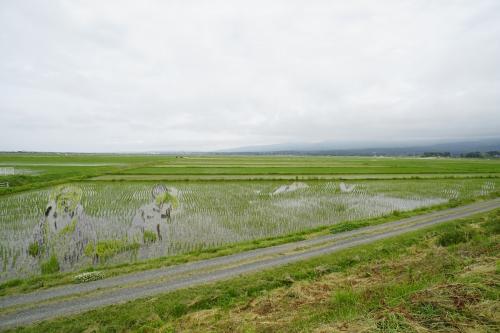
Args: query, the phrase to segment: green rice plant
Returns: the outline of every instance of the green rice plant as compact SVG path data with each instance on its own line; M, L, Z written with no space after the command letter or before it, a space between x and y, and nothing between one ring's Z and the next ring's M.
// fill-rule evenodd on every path
M40 250L39 243L37 242L33 242L29 244L28 251L29 255L33 256L31 257L36 257L40 254Z
M226 245L303 232L315 228L329 226L335 232L351 230L360 226L367 220L446 203L454 201L458 202L497 192L500 184L500 179L486 179L438 179L347 181L297 181L294 186L292 181L167 182L162 185L171 190L153 199L151 193L154 183L142 182L83 182L66 185L58 188L69 205L81 207L81 214L49 238L54 240L53 251L62 257L69 252L75 252L85 244L83 255L72 255L79 258L77 262L58 262L62 271L86 268L93 265L97 256L101 263L119 264L126 261L147 259L218 248ZM35 253L42 253L32 245L34 230L44 219L46 210L56 191L50 188L0 197L0 281L38 272ZM129 231L135 218L145 218L138 215L142 208L171 203L170 218L155 222L136 239L141 245L132 241ZM81 231L93 236L86 240L79 240L78 235ZM127 252L131 255L119 255Z
M61 228L60 235L64 235L71 234L75 231L76 225L78 221L77 218L73 218L71 222L62 229Z
M145 230L143 236L143 241L145 244L152 243L156 242L157 240L157 234L151 231L147 230Z
M60 266L57 258L53 253L49 259L41 264L41 270L42 274L51 274L56 273L60 271Z
M60 211L66 208L70 210L70 211L74 210L77 205L80 201L82 196L82 191L79 187L75 186L63 185L59 186L51 193L50 200L56 202Z
M158 206L169 203L172 204L173 209L174 208L177 208L179 204L178 199L173 195L167 192L165 192L159 195L155 198L155 202Z
M140 247L138 243L130 243L125 240L108 240L104 241L100 241L96 244L92 243L88 243L85 248L84 252L87 257L93 257L97 255L98 258L105 261L111 257L117 254L128 251L136 250Z

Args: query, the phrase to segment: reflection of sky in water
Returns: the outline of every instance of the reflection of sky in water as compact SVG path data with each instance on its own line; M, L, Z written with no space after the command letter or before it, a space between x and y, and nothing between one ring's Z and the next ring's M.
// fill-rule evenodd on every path
M135 253L121 253L107 260L113 263L170 255L237 242L287 234L310 228L333 223L383 215L395 210L403 211L444 202L449 199L468 197L487 194L497 188L499 180L467 180L451 181L420 180L416 181L384 181L346 182L344 189L353 188L348 192L342 191L341 182L303 182L308 186L294 186L292 190L272 195L277 189L293 185L289 182L218 182L188 183L178 182L166 185L178 189L179 206L171 211L171 219L166 221L157 216L144 226L145 230L157 232L156 225L160 224L160 239L150 245L144 245ZM154 202L151 183L96 183L86 182L73 185L81 189L82 195L79 205L82 210L78 215L78 225L89 226L94 230L96 241L117 240L130 241L130 231L138 217L148 213L153 217ZM38 261L26 254L35 229L43 219L52 192L47 189L0 197L0 262L1 266L0 279L35 274L40 270ZM79 238L71 234L63 245L56 242L50 250L63 255ZM74 265L74 269L92 264L92 259L82 255ZM70 264L62 262L62 268L66 270L73 269ZM61 223L67 226L71 219Z
M30 174L32 175L37 174L40 172L38 171L27 169L23 169L12 167L0 167L0 176L22 175L26 175Z

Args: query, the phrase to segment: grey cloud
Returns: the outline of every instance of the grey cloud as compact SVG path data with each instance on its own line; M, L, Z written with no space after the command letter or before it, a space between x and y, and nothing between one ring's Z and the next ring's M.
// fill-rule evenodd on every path
M0 149L99 151L215 149L233 146L304 141L357 141L435 138L473 138L498 135L500 94L500 3L494 0L466 1L307 1L303 0L259 1L136 1L25 1L4 0L0 5Z

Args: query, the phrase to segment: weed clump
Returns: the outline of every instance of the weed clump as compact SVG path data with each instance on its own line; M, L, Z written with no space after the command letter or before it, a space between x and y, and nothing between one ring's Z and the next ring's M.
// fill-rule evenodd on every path
M156 242L157 240L157 236L154 232L147 230L145 230L143 236L143 240L145 244L152 243Z
M99 241L97 244L91 243L87 244L84 250L85 256L92 257L96 256L101 259L105 260L117 254L128 251L132 250L136 250L141 246L137 243L129 243L124 240L107 240L103 241Z
M438 244L445 247L458 244L467 242L474 238L477 233L478 232L470 228L466 228L458 226L440 235L437 241Z
M408 323L406 319L402 314L398 313L391 312L384 315L376 324L376 331L379 332L416 332L416 330Z
M331 301L331 305L334 309L334 313L336 317L347 318L353 318L358 314L359 310L360 297L356 292L351 289L337 291L333 296Z
M60 266L56 256L54 255L52 255L49 260L41 264L41 268L42 274L51 274L56 273L60 271Z
M33 257L37 257L40 253L40 247L38 242L31 242L28 248L28 253Z
M487 222L484 222L483 226L486 232L490 234L494 234L495 235L500 234L500 213L499 213L494 217L485 221Z

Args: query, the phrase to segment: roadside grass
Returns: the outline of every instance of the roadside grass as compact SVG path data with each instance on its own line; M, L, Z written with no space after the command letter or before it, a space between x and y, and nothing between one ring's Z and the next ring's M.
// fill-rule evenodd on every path
M496 192L486 196L461 200L452 200L447 203L405 212L396 211L391 214L376 218L345 222L311 229L283 236L267 238L245 242L230 244L221 247L201 250L179 255L163 257L141 261L112 265L106 263L72 272L57 272L51 268L56 266L47 266L42 275L21 279L14 279L0 283L0 296L4 296L30 292L41 289L45 289L74 283L74 276L83 273L95 271L100 271L107 278L119 275L191 262L239 253L246 251L314 238L319 236L344 232L353 230L368 226L372 226L450 208L484 200L492 199L498 197L500 193Z
M495 331L500 325L498 314L500 291L499 266L500 254L499 237L500 209L489 213L485 213L366 245L241 277L108 307L69 317L40 323L33 326L12 330L19 332L116 332L128 331L149 332L313 332L357 331L376 332L396 332L475 331L482 332ZM440 239L454 238L457 232L468 235L473 229L475 236L463 238L459 241L440 246Z

